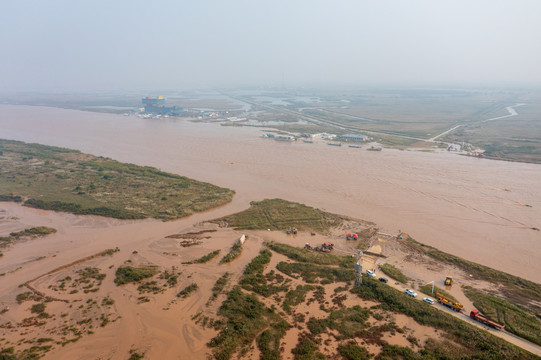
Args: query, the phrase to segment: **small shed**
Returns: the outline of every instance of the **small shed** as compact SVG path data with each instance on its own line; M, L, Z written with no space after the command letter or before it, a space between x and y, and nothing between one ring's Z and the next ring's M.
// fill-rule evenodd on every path
M244 243L246 239L246 237L244 233L238 240L237 238L237 243L242 244L240 245L244 244Z

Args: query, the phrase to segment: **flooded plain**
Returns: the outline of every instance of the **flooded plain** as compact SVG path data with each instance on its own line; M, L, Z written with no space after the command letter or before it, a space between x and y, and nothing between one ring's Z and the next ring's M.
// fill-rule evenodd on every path
M141 165L148 165L235 190L237 194L228 209L237 211L247 207L250 201L276 197L300 202L336 213L374 222L388 233L406 232L419 241L464 258L541 283L541 232L531 228L541 228L541 165L476 159L445 152L429 152L388 150L374 152L356 148L327 146L323 144L287 143L259 138L260 129L241 127L226 127L215 124L195 123L180 119L141 119L133 117L42 107L0 105L0 138L11 139L77 149L87 153Z

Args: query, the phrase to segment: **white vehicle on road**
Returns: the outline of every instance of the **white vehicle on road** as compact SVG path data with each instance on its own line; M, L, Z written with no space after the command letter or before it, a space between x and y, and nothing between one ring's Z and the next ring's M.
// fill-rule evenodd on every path
M367 270L366 273L368 276L373 277L375 278L376 276L375 272L371 270Z
M410 289L406 289L405 292L407 294L413 297L417 297L418 294L414 291Z
M433 305L435 301L431 298L428 297L424 297L422 300L427 303L432 305L432 303Z

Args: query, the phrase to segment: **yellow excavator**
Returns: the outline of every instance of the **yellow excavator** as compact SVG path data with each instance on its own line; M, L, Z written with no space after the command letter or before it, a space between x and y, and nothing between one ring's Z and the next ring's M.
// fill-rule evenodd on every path
M451 286L453 283L453 278L451 276L447 276L444 283L445 286Z

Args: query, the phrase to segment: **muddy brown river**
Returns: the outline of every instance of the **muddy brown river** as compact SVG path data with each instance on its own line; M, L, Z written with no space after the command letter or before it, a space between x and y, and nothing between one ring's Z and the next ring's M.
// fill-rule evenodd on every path
M259 138L260 130L253 128L231 127L172 119L141 119L133 117L42 107L0 105L0 138L12 139L65 147L140 165L147 165L233 189L237 192L231 208L237 210L247 207L250 201L277 197L300 202L333 212L375 222L386 232L404 231L419 241L451 253L541 283L541 232L532 229L541 227L541 166L537 165L470 158L449 153L390 150L375 152L355 148L328 146L324 143L285 143Z

